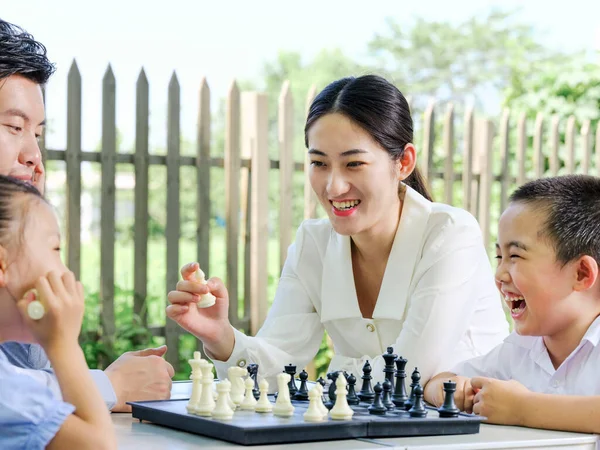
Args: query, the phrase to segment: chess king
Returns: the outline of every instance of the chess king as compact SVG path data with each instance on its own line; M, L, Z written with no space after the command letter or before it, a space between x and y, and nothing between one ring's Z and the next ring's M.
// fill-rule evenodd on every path
M477 221L466 211L433 201L421 174L416 166L417 151L413 143L413 124L408 103L403 94L392 84L379 76L368 75L340 79L330 84L312 101L305 126L305 140L310 160L309 181L327 215L326 219L304 221L298 229L294 243L290 246L272 306L262 327L255 336L248 336L231 326L228 316L230 298L222 281L214 276L204 284L196 282L197 263L186 264L181 269L182 278L168 295L167 316L203 342L205 351L214 363L220 378L226 377L228 367L256 363L272 387L276 386L275 377L287 363L303 368L316 355L325 329L333 342L335 353L328 370L359 374L365 362L370 361L375 382L383 382L385 362L381 355L388 345L420 369L423 384L435 373L449 369L459 362L489 351L507 336L508 330ZM195 307L208 292L215 297L215 305L205 308Z

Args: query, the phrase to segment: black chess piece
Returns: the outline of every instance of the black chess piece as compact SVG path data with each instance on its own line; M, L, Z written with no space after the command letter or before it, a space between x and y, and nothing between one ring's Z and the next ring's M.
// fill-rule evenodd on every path
M391 386L391 390L394 391L394 380L395 368L394 363L398 357L397 355L393 353L393 347L389 346L391 347L387 347L387 352L382 355L382 356L385 361L385 366L383 370L386 379L390 381Z
M374 400L372 404L368 408L369 414L380 415L385 415L388 409L383 405L382 400L382 385L378 382L374 388Z
M290 375L291 377L290 382L289 380L288 385L290 396L290 398L294 398L293 397L298 390L298 389L295 383L296 366L291 364L284 366L284 372Z
M368 361L366 361L363 367L363 373L362 377L363 382L362 387L358 394L359 400L365 402L372 403L375 397L375 394L371 385L372 376L371 375L372 369Z
M400 356L395 362L396 366L395 385L395 390L392 396L392 401L397 407L404 408L404 404L409 398L406 391L405 380L406 376L405 367L407 363L406 359Z
M254 386L252 390L253 396L258 400L260 396L260 392L258 382L258 371L259 367L258 364L250 364L247 366L247 370L250 377L254 382Z
M445 395L443 404L438 410L440 417L445 418L458 417L460 410L456 406L454 399L454 394L456 390L456 383L450 380L443 383Z
M391 399L392 390L391 389L391 383L386 379L383 383L382 387L383 389L382 402L384 406L385 406L387 410L394 410L395 406Z
M406 402L405 401L404 407L407 411L411 409L414 403L415 395L414 397L415 392L414 392L416 387L421 385L419 383L421 377L419 372L417 368L415 368L411 376L411 378L412 382L410 386L411 388L410 396Z
M322 386L323 390L323 393L322 398L323 404L325 404L327 403L327 399L326 399L324 394L325 392L326 381L321 377L320 376L317 380L317 384L318 383Z
M296 393L293 398L294 400L303 401L307 401L309 400L308 393L307 381L308 377L308 373L304 370L303 369L299 375L299 377L301 382L297 392Z
M336 387L337 389L336 383L340 372L332 372L327 374L327 378L332 381L329 385L328 392L329 401L324 404L329 410L334 406L336 398Z
M414 404L409 411L410 417L417 417L422 418L427 416L427 411L425 408L423 400L423 388L419 385L417 385L414 390Z
M347 401L349 405L358 405L360 401L360 400L357 395L355 390L356 378L353 374L350 374L348 378L348 388Z

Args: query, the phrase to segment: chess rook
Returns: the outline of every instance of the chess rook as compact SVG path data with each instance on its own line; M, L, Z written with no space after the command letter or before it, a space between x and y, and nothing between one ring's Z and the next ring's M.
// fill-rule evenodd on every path
M284 371L285 373L290 375L290 380L288 384L290 398L292 398L297 391L298 389L295 383L296 366L291 363L288 365L284 366Z

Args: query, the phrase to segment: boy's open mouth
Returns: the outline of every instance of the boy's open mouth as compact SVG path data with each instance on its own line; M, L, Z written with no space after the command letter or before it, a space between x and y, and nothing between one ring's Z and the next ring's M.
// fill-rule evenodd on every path
M511 312L512 318L517 318L521 316L526 309L527 306L524 297L520 296L516 296L512 297L505 296L505 300Z

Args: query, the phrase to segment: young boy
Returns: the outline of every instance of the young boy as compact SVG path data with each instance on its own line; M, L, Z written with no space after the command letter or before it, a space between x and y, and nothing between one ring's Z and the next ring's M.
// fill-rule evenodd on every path
M580 174L535 180L524 185L512 193L509 206L501 217L498 230L496 283L511 312L516 330L490 353L461 363L450 373L442 373L432 378L425 388L425 399L438 407L443 401L443 382L453 378L457 382L456 405L464 410L482 415L491 423L593 433L600 433L600 379L597 374L600 363L600 178Z

